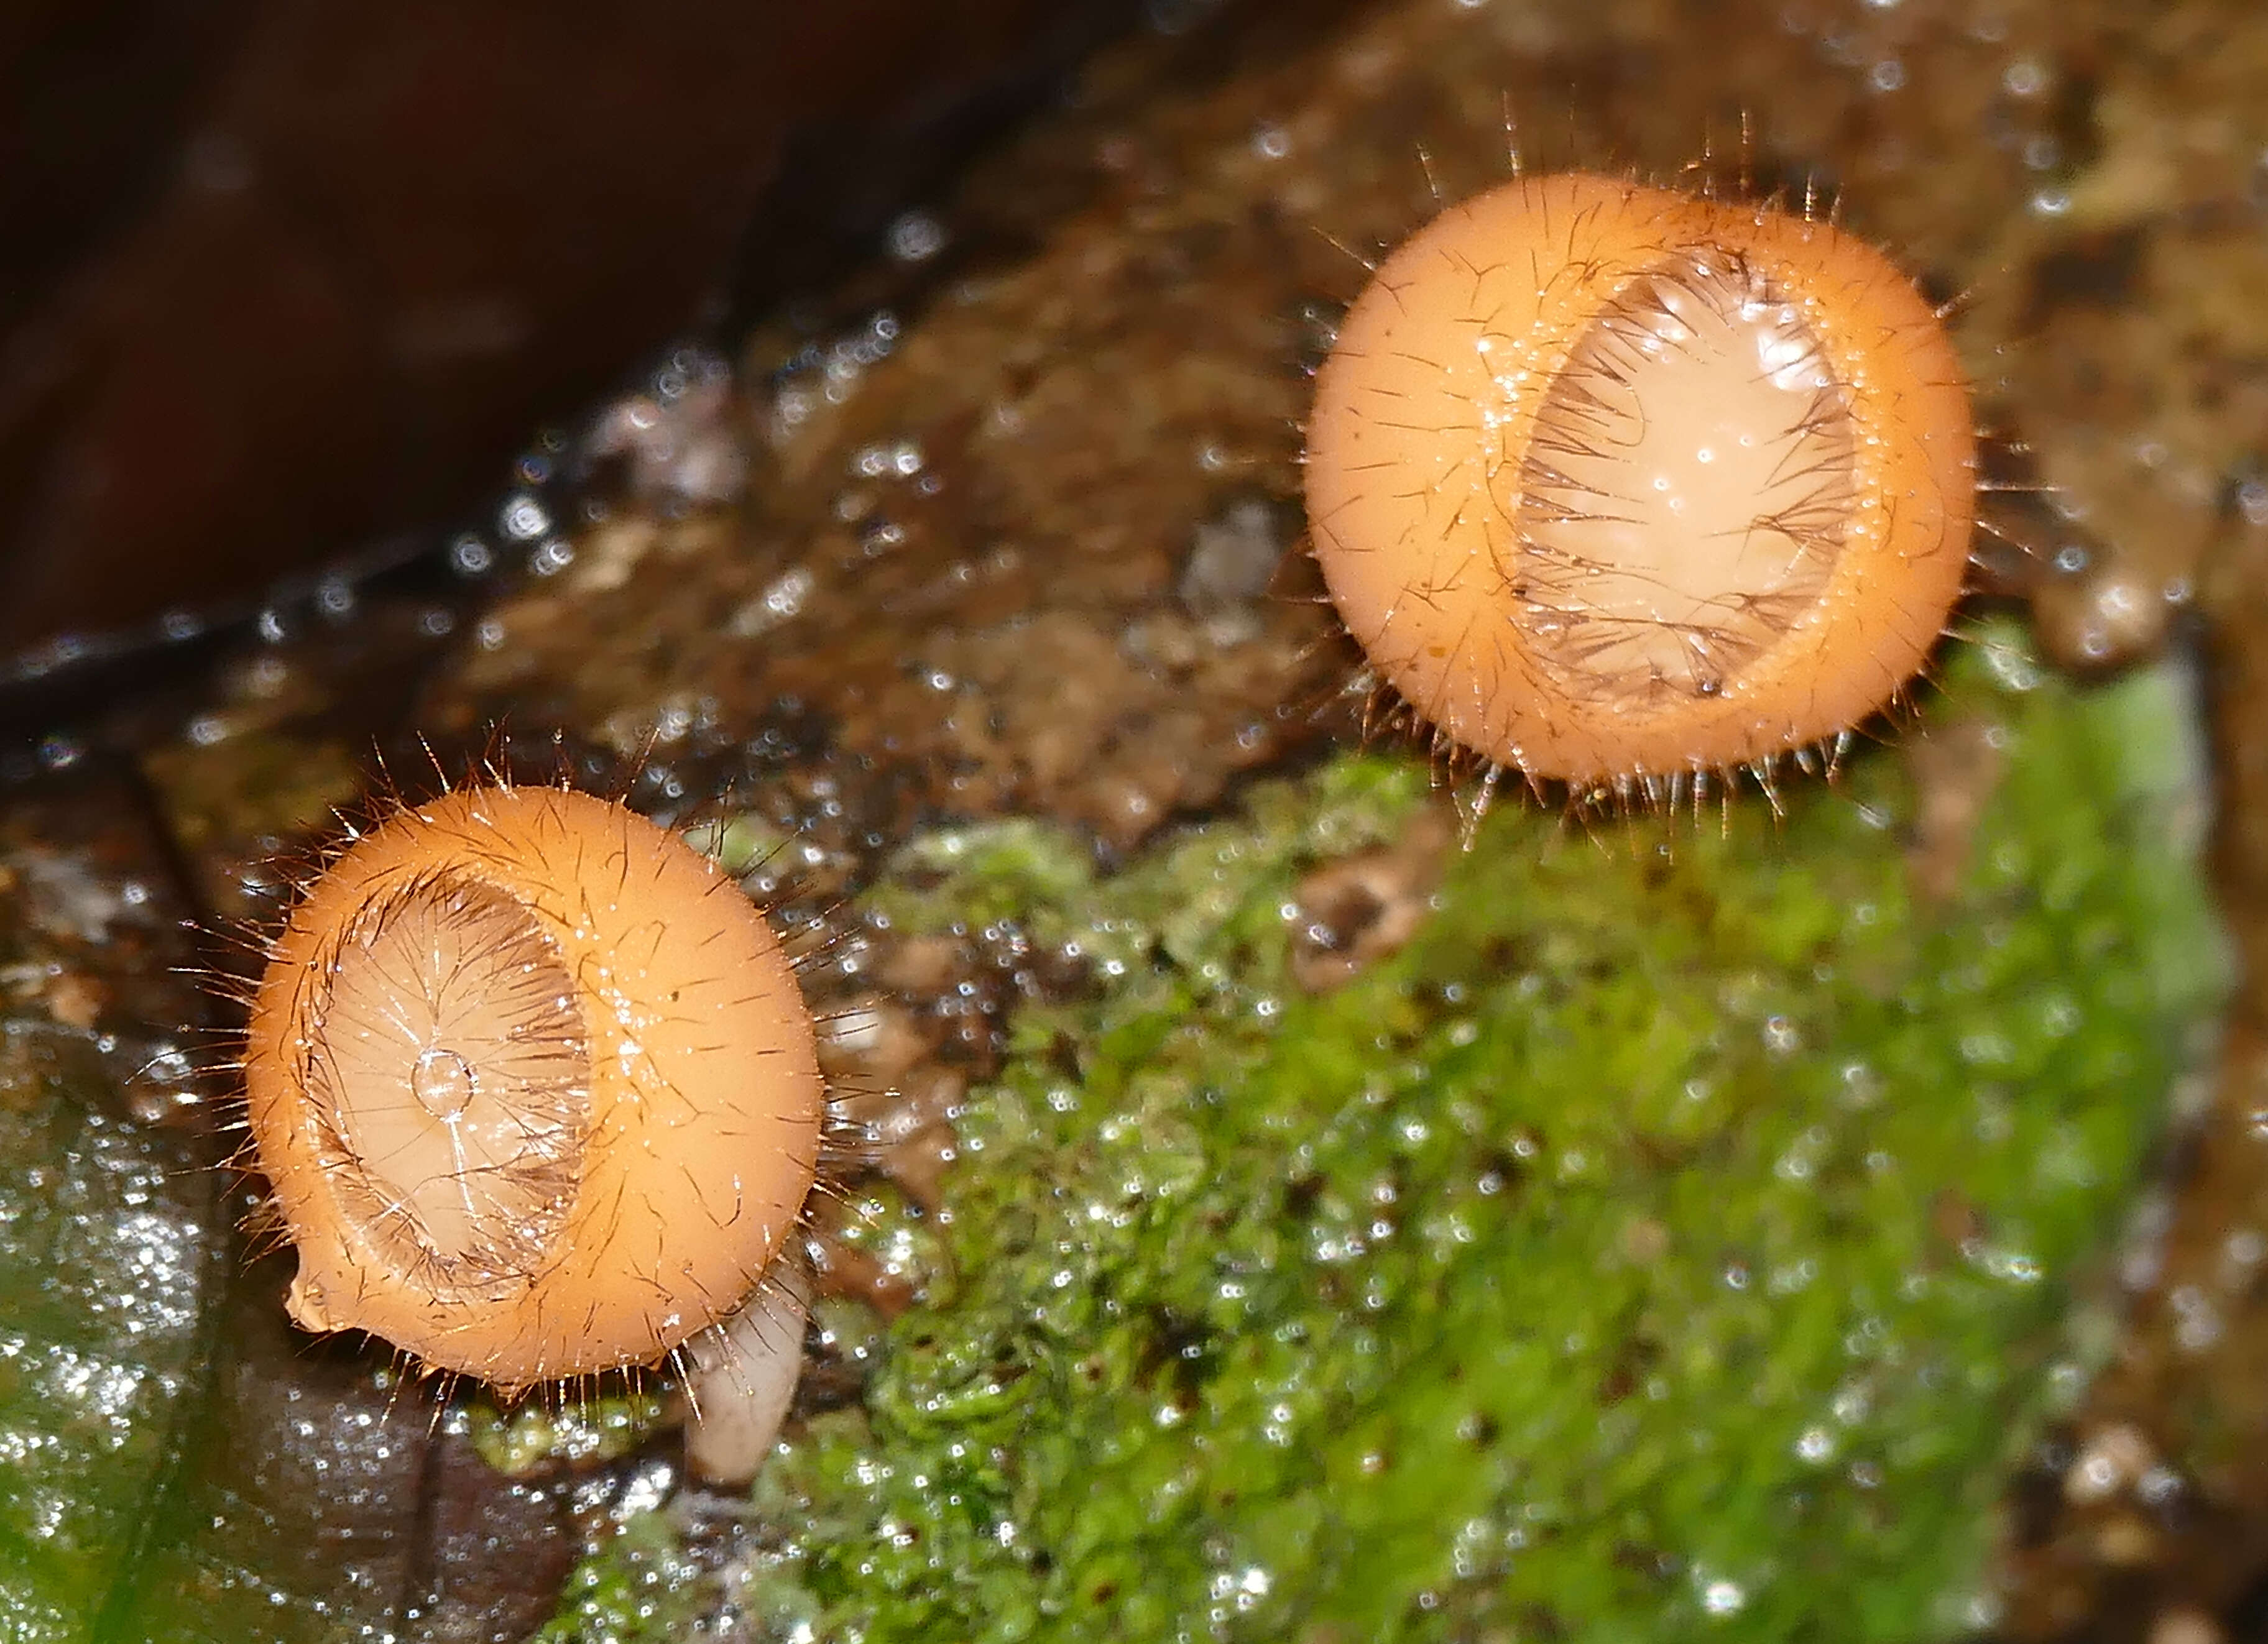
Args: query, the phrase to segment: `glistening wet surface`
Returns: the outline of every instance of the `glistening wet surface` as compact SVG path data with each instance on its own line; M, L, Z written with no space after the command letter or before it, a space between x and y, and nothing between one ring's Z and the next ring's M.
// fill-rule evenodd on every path
M2120 1099L2058 1107L2073 1045L2116 1061L2137 1000L2041 988L2043 975L2108 986L2139 972L2088 959L2082 918L2026 876L2089 840L2097 891L2144 859L2119 770L2178 796L2183 668L2143 672L2067 722L2068 683L2020 669L1909 733L1830 796L1805 787L1788 831L1664 828L1668 866L1550 826L1500 837L1519 871L1572 881L1522 923L1513 895L1499 939L1436 916L1402 965L1307 1003L1288 952L1350 951L1368 923L1332 865L1422 857L1395 820L1420 813L1422 764L1309 766L1352 740L1359 701L1303 572L1277 569L1295 534L1298 366L1362 275L1316 229L1359 251L1501 174L1508 106L1533 162L1634 165L1665 176L1757 110L1753 170L1846 191L1845 219L1970 297L1959 333L1989 427L2022 437L2059 500L2009 517L2036 536L2047 649L2078 664L2152 655L2169 628L2211 617L2213 723L2226 786L2218 880L2248 948L2259 930L2260 47L2250 15L1933 5L1601 9L1558 17L1498 4L1222 15L1226 33L1160 36L1099 63L1074 104L970 178L807 322L761 328L739 380L675 432L741 446L748 499L730 507L618 495L603 518L533 491L475 546L530 569L421 653L442 658L390 725L423 727L446 759L552 724L644 806L685 814L730 786L791 911L840 910L848 933L824 985L876 1024L862 1053L928 1105L846 1241L887 1279L829 1306L791 1467L688 1543L639 1509L667 1495L666 1467L545 1462L533 1482L474 1488L453 1441L418 1451L432 1503L479 1502L479 1527L393 1515L417 1490L366 1361L302 1349L282 1332L274 1266L254 1268L181 1348L206 1435L156 1497L173 1543L120 1601L190 1590L277 1631L338 1617L414 1632L401 1597L438 1568L482 1569L483 1532L533 1570L598 1538L554 1635L803 1624L878 1636L999 1596L990 1614L1274 1635L1345 1601L1276 1549L1389 1525L1370 1552L1418 1578L1386 1624L1413 1637L1502 1618L1484 1606L1584 1520L1549 1486L1581 1444L1606 1444L1649 1488L1724 1474L1662 1470L1654 1411L1686 1412L1676 1431L1724 1433L1738 1403L1705 1397L1693 1361L1716 1352L1767 1380L1804 1356L1836 1373L1786 1389L1743 1435L1771 1462L1762 1514L1831 1520L1911 1572L1901 1475L1981 1525L2001 1487L1999 1415L2064 1412L2008 1518L2017 1581L2001 1592L2005 1630L2120 1637L2167 1615L2232 1613L2268 1545L2245 1235L2264 1186L2249 1032L2236 1034L2159 1204L2168 1232L2121 1269L2107 1249L2162 1119L2173 1061L2099 1069ZM235 909L273 906L272 853L353 790L388 621L367 605L250 654L178 737L141 736L115 766L93 741L74 763L114 818L149 781L166 828L73 870L69 817L27 807L21 882L78 913L173 883L154 840L189 840L194 881ZM1704 1252L1669 1171L1683 1083L1646 1087L1595 1051L1624 1025L1627 1055L1719 1036L1745 1071L1697 1110L1754 1091L1757 1215L1788 1216L1785 1251ZM1865 1010L1905 996L1865 947L1828 953L1746 875L1802 871L1815 826L1929 923L1950 897L1929 1031L1844 1045ZM1611 1602L1674 1625L1768 1627L1786 1594L1852 1590L1825 1551L1795 1571L1745 1566L1736 1550L1643 1526L1583 1544ZM18 1007L42 1031L99 1036L151 1009L129 987L116 936L46 941ZM1884 1391L2007 1376L1970 1425L1924 1414L1897 1457L1873 1453ZM1138 1494L1085 1541L1035 1481L1092 1475L1104 1453ZM2017 1296L2011 1336L1898 1333L1892 1314ZM1827 1246L1806 1220L1881 1195L1911 1242ZM1734 924L1765 956L1712 972L1651 943ZM1867 1105L1893 1043L1960 1107ZM1755 1328L1698 1340L1656 1326L1683 1283ZM1579 1196L1596 1237L1577 1262L1513 1231ZM1557 1047L1565 1060L1461 1066L1460 1024ZM1927 780L1868 857L1859 808L1900 769ZM2024 757L2067 732L2105 760L2052 784ZM1662 966L1669 1022L1592 982ZM1519 1301L1498 1343L1400 1358ZM1883 1263L1880 1306L1845 1315L1818 1299ZM1301 1491L1293 1461L1368 1506L1359 1524ZM1444 1479L1488 1498L1454 1523L1418 1510ZM1991 1417L1977 1450L1932 1473L1915 1456ZM1886 1339L1959 1343L1868 1380ZM1867 1126L1943 1127L1870 1165ZM1926 1178L1916 1161L1999 1159L1993 1180ZM1304 1083L1279 1068L1281 1023L1314 1046ZM1886 1628L1940 1595L1881 1585ZM1521 1082L1490 1070L1571 1068L1520 1112ZM35 1131L45 1157L87 1162L63 1127ZM87 1499L145 1499L124 1464ZM1954 1299L1905 1298L1896 1278L1935 1274ZM1707 1176L1705 1222L1724 1219L1722 1172Z
M1832 574L1857 497L1849 388L1834 377L1797 303L1745 266L1699 255L1642 277L1583 334L1547 398L1527 458L1513 575L1525 591L1531 642L1549 666L1614 699L1717 694L1822 596Z

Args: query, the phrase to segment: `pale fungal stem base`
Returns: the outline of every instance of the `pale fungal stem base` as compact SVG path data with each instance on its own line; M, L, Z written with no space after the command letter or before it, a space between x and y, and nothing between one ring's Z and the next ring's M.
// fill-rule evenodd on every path
M808 1281L799 1261L783 1256L745 1309L686 1347L683 1354L689 1417L685 1437L686 1463L692 1478L714 1489L740 1492L753 1482L777 1441L803 1369Z

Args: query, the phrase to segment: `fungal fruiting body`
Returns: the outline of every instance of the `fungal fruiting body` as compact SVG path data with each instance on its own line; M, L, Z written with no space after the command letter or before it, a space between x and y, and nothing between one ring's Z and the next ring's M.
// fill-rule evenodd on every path
M252 1001L244 1069L253 1149L299 1262L287 1307L304 1329L367 1331L435 1369L470 1375L512 1394L545 1382L657 1361L743 1304L795 1229L816 1170L824 1099L813 1028L789 961L762 915L729 877L683 840L618 804L557 788L468 787L393 815L351 842L296 905Z
M1340 615L1377 672L1438 731L1495 766L1580 787L1762 763L1838 735L1887 702L1923 664L1962 586L1973 509L1975 442L1959 363L1934 311L1889 258L1828 224L1753 203L1718 202L1587 173L1523 178L1448 209L1392 253L1348 312L1319 376L1307 437L1306 491L1314 550Z

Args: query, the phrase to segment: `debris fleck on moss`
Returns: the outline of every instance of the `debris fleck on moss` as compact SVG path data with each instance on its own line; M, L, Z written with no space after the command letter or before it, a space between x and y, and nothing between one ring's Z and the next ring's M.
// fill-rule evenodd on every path
M1979 723L1997 752L1947 897L1917 890L1915 763L1893 748L1859 756L1835 786L1796 784L1780 821L1763 804L1588 826L1506 806L1449 866L1434 912L1410 942L1322 998L1293 985L1295 886L1318 862L1391 840L1434 800L1411 760L1359 755L1250 791L1241 809L1102 877L1078 838L1027 821L966 827L917 844L872 905L903 931L1000 917L1096 957L1099 990L1017 1010L1001 1075L972 1095L938 1227L943 1270L885 1336L862 1407L824 1414L794 1435L757 1487L763 1536L739 1601L818 1639L1686 1637L1925 1640L1990 1619L1983 1560L2003 1470L2052 1394L2081 1374L2072 1325L2226 978L2195 862L2195 767L2168 760L2189 708L2167 672L2088 688L2040 672L2011 628L1957 650L1929 724Z

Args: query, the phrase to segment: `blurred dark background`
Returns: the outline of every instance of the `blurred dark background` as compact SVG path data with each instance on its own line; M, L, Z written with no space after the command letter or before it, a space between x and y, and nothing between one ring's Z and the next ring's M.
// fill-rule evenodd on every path
M1135 0L835 0L827 4L422 0L380 7L265 0L15 0L0 18L0 657L54 647L57 638L147 629L166 613L250 598L272 580L348 554L403 552L479 502L542 422L571 420L639 369L664 343L820 280L990 135L1049 92L1085 50L1139 14Z

